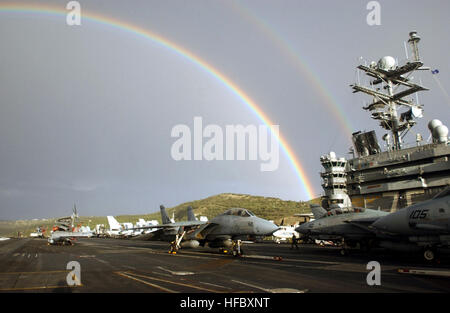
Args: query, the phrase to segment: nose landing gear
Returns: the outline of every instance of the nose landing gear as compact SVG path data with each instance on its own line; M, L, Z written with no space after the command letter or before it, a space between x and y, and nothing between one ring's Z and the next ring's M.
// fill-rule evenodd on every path
M234 240L233 242L231 251L233 256L236 257L243 255L243 251L241 247L242 243L242 241L240 240Z
M180 244L183 238L186 233L186 231L184 231L180 234L177 234L175 240L170 243L170 247L169 254L176 254L179 249L181 248Z

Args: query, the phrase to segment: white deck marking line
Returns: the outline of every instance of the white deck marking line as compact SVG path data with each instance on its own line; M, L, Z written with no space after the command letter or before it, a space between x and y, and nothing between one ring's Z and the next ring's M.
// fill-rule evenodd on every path
M231 290L232 288L227 287L223 286L210 283L204 282L200 282L202 281L198 282L206 285L210 285L216 287L227 289Z
M270 264L275 265L281 267L293 267L302 269L315 270L341 271L342 272L351 272L366 273L369 272L365 269L360 269L362 270L357 269L353 270L344 268L340 268L335 266L309 266L290 264L274 263ZM383 276L384 275L395 276L398 274L396 273L391 273L388 271L392 270L393 266L388 267L387 265L386 267L382 269ZM249 261L238 265L242 265L247 264L261 265L260 263L254 262ZM344 263L347 264L349 263Z
M161 290L164 291L172 293L178 293L175 291L170 289L148 282L142 280L128 275L122 272L115 272L115 274L131 279L147 285Z
M94 259L104 264L109 265L111 264L109 262L95 257Z
M173 275L183 276L188 275L192 275L195 273L191 272L176 271L172 271L164 268L160 266L157 267L157 268L162 270L168 272Z
M170 275L165 273L157 272L153 271L152 273L164 276L170 278L174 277Z
M188 257L197 258L218 258L223 257L227 258L231 257L230 255L211 252L212 253L206 252L187 251L183 251L180 253L176 254L176 256ZM313 263L320 264L339 265L344 263L328 261L309 260L305 259L286 258L282 258L283 261L292 262L298 262ZM145 251L149 253L158 254L162 254L164 255L168 253L159 250L143 248L139 248L133 247L133 249ZM267 256L251 255L245 256L243 257L258 259L256 258L264 259L266 258L272 260L276 256ZM353 263L348 263L351 264Z
M209 289L200 287L193 285L182 283L166 280L159 278L132 273L126 272L127 274L149 279L159 281L168 283L176 285L183 286L196 289L205 291L210 292L217 293L221 291L213 290Z
M291 292L300 293L304 293L308 291L308 289L301 290L290 288L275 288L269 289L254 285L247 283L242 282L235 280L231 280L234 282L242 284L252 288L263 290L264 292L271 293L275 293L282 292L284 293L288 291Z
M270 290L265 288L250 284L242 282L236 280L232 280L230 281L234 282L250 287L257 289L259 289L266 292L270 292Z

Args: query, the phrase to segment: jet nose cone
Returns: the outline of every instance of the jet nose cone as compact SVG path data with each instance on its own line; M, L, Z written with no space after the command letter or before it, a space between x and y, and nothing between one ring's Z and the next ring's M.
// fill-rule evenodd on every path
M279 227L273 223L272 224L274 225L272 225L268 234L271 235L275 232L279 230L281 228Z
M309 230L309 228L307 224L308 223L305 223L301 225L296 228L295 227L295 231L302 234L306 234Z
M267 235L265 236L271 235L280 228L272 222L270 222L266 220L262 220L258 228L261 235Z

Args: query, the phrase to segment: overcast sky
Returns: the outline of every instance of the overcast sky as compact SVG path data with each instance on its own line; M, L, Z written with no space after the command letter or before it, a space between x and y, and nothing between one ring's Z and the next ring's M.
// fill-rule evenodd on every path
M81 215L134 214L155 212L161 203L169 207L185 202L227 192L277 197L287 200L310 200L304 187L285 154L281 150L278 171L260 172L261 161L175 161L169 152L176 139L170 136L173 126L184 124L193 129L194 116L202 117L204 125L262 125L261 120L225 85L198 65L161 45L122 29L83 19L83 11L95 13L154 32L182 47L213 66L245 92L276 125L302 165L316 197L322 192L319 157L333 149L339 156L346 156L351 144L350 131L377 129L379 140L383 134L362 106L368 97L352 94L350 86L356 79L355 67L361 62L376 60L390 54L402 63L405 58L404 43L412 29L421 36L420 55L426 65L440 70L435 78L428 72L417 76L431 91L422 92L418 98L425 106L424 117L406 140L412 143L418 131L428 138L427 121L438 117L445 125L450 126L448 89L449 85L449 1L381 1L381 26L369 26L366 21L368 1L247 0L239 1L96 0L80 1L82 26L67 26L65 16L40 13L6 12L0 8L0 219L27 219L68 215L75 202ZM39 1L27 3L49 3L64 9L68 1Z

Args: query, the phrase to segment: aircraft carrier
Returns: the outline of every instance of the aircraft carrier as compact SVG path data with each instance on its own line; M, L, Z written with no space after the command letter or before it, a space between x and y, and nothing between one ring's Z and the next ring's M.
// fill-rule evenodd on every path
M48 245L46 239L17 238L0 241L0 293L44 292L59 293L113 292L118 293L175 293L202 294L312 293L450 293L450 258L446 255L432 263L425 264L421 256L375 248L367 252L354 251L350 258L341 256L339 247L302 244L295 250L288 245L269 242L245 244L243 256L235 257L210 248L184 249L176 254L168 253L169 246L167 242L103 238L81 238L73 245ZM366 107L389 133L383 136L387 147L386 151L381 151L374 131L365 133L358 132L353 134L355 158L338 158L334 152L320 158L325 170L322 174L325 193L324 202L328 207L353 205L394 210L430 197L450 184L450 155L446 127L436 120L429 122L432 142L423 144L419 135L415 147L406 147L401 140L421 115L423 105L404 98L426 88L410 81L409 74L417 70L427 70L419 59L417 45L420 38L413 31L410 35L410 43L414 53L411 61L399 67L392 57L384 57L379 62L357 67L373 79L369 88L359 83L352 85L353 90L371 95L374 100ZM371 270L368 265L374 261L379 262L381 283L373 285L368 283ZM180 308L180 303L171 299L164 307ZM216 304L216 309L223 310L224 302ZM397 107L406 107L406 111L400 114Z
M323 247L307 244L299 245L299 249L290 249L290 244L278 244L271 242L248 244L244 246L246 253L241 257L234 257L210 248L184 249L175 255L168 253L168 243L159 241L141 241L106 238L81 238L72 246L47 245L47 239L23 238L0 241L0 261L2 265L0 276L0 293L105 293L202 293L228 294L233 293L265 293L269 298L271 293L406 293L448 293L450 289L450 258L443 258L440 264L424 264L420 256L413 256L376 249L368 253L354 253L351 258L340 256L338 247ZM367 282L367 264L376 259L381 265L381 285L370 286ZM77 284L73 285L67 283L73 280L73 262L78 262Z
M379 125L386 133L382 136L386 150L381 150L375 131L353 133L353 146L350 152L353 156L349 159L338 158L334 152L321 157L320 161L325 170L322 174L324 193L322 204L326 209L335 206L346 207L353 206L386 210L392 212L404 207L429 199L450 185L450 149L448 137L448 128L437 119L429 120L428 127L430 134L428 142L423 140L422 134L417 133L414 146L408 147L404 142L405 137L423 115L424 105L419 103L417 93L429 89L413 81L413 73L431 70L420 61L418 45L420 38L415 31L409 33L408 45L411 54L408 58L408 50L406 42L407 62L400 66L392 56L386 56L375 62L357 66L358 81L351 86L354 93L361 92L370 96L372 100L363 108L371 113L371 118L379 121ZM361 71L365 76L365 80L360 78Z

